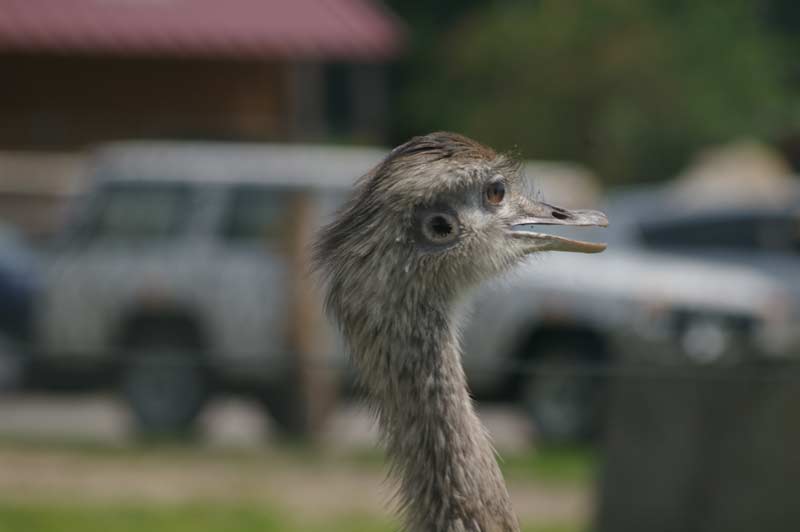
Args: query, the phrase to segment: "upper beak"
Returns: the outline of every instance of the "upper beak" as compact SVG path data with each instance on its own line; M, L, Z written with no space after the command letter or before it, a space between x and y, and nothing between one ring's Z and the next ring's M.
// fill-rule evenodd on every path
M569 210L543 203L525 199L521 208L521 215L511 226L511 235L516 238L525 239L530 245L527 251L530 253L538 251L562 251L592 253L602 252L607 246L603 243L595 243L576 240L550 234L535 232L533 226L540 225L591 226L607 227L608 223L606 215L599 211L587 210Z

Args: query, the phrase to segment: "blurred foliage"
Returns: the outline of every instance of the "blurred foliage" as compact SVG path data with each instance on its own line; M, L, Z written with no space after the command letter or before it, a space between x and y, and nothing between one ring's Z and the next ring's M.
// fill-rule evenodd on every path
M695 2L687 0L603 1L568 0L508 1L477 5L474 1L450 1L428 13L415 1L393 3L412 28L412 50L398 74L400 107L396 129L398 138L435 129L455 129L504 150L515 149L528 158L577 160L590 166L609 182L658 180L675 174L698 147L743 136L775 140L798 121L791 114L791 66L796 66L792 24L779 14L798 20L791 3L779 1L736 0Z

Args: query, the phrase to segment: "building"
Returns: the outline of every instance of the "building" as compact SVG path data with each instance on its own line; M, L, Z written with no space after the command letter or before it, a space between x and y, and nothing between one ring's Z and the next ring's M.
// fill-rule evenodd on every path
M97 0L0 0L0 151L5 151L0 161L11 161L19 150L24 150L25 163L0 166L0 183L12 183L11 168L31 168L30 152L73 152L101 141L135 138L176 138L263 141L298 141L321 140L382 142L387 110L384 66L402 50L403 26L385 7L374 0ZM40 184L31 185L33 191L64 189ZM26 183L26 176L13 175L13 183ZM51 170L34 173L55 177ZM5 216L0 197L0 220Z

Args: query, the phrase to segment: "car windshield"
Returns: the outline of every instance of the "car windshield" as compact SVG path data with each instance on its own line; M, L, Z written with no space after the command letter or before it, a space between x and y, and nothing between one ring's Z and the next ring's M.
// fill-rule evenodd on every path
M89 222L87 229L88 237L95 239L124 240L159 240L176 236L180 231L187 216L189 192L186 188L178 185L150 184L115 184L105 188L98 198L93 218Z
M641 227L640 235L645 246L653 248L675 248L705 250L773 251L792 253L800 253L800 220L776 213L743 214L715 217L701 217L668 222L648 223Z
M257 187L239 187L232 192L225 223L223 227L223 237L228 240L244 242L279 243L285 240L286 233L289 227L289 205L292 200L292 194L287 191L275 188Z

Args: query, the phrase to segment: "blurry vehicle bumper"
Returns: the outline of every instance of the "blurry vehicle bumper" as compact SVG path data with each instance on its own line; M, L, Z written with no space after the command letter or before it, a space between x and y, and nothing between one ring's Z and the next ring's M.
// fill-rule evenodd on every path
M644 364L658 366L729 366L766 358L790 357L790 343L788 338L781 337L779 342L777 337L778 331L768 328L751 317L700 311L678 311L672 310L661 315L644 316L630 326L621 328L613 334L612 342L622 364ZM766 334L770 334L773 350L767 351Z

